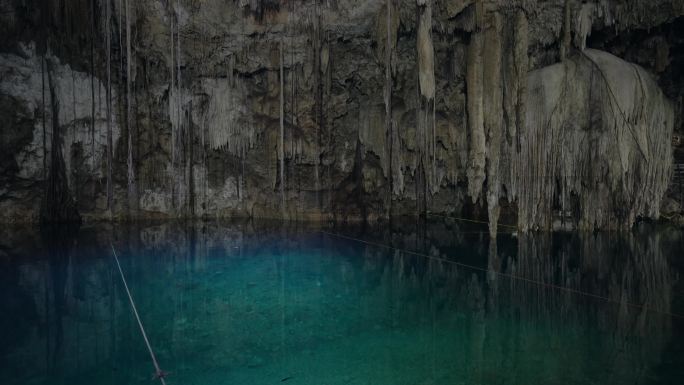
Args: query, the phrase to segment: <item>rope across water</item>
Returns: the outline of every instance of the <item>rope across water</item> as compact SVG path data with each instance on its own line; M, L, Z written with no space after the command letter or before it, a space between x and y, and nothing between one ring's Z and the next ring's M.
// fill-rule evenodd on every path
M584 291L531 279L476 266L453 261L448 259L414 251L397 248L393 246L361 239L327 231L319 230L322 234L343 239L350 240L376 247L388 249L445 263L489 273L494 273L499 276L537 285L551 289L584 296L604 301L609 303L622 304L632 308L645 310L679 319L684 319L684 315L663 311L644 305L627 302L618 301L608 297Z
M161 370L151 346L140 318L132 296L129 289L117 255L115 250L112 244L110 244L121 278L129 300L134 314L140 329L142 335L152 360L153 364L155 368L155 377L159 379L162 385L166 385L164 379L167 374Z

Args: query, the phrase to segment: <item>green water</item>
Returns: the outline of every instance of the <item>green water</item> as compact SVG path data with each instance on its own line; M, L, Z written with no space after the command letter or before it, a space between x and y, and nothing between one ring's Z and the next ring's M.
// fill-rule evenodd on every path
M111 255L110 241L116 249L152 345L169 384L635 384L684 384L684 292L682 283L684 239L680 230L642 227L630 233L514 236L503 234L493 243L481 228L441 222L429 224L411 223L380 227L319 229L304 225L286 227L275 224L162 223L124 227L98 226L46 230L11 228L3 230L0 245L0 384L152 384L154 370ZM349 236L371 242L363 243L328 233Z

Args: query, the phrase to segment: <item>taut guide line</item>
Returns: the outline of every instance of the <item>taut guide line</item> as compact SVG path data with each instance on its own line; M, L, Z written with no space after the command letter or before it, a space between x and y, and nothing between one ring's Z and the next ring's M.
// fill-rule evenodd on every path
M142 335L152 360L153 364L155 368L155 377L159 379L162 385L166 385L165 378L168 374L168 373L161 370L151 346L138 313L132 296L129 289L117 255L112 243L110 243L111 248L123 283L131 305L133 311L138 324Z
M439 214L427 211L426 214L428 216L438 217L460 221L475 223L484 224L489 225L489 222L480 220L462 218L453 216ZM510 232L515 232L516 229L517 231L517 226L505 224L498 224L498 227L503 227L508 228L513 230Z
M624 304L628 307L645 310L674 318L684 319L684 315L660 310L644 305L628 302L623 302L607 297L592 293L563 286L547 283L540 281L476 266L462 263L435 256L413 251L397 248L393 246L361 239L333 232L319 230L320 233L333 237L354 241L376 247L397 251L404 253L458 266L485 272L493 272L498 275L504 277L544 287L551 289L584 296L604 301L608 303Z

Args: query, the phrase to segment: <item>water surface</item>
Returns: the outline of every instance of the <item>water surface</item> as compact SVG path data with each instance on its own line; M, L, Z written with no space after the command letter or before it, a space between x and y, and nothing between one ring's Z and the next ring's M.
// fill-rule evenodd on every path
M185 223L171 222L123 226L99 225L70 229L5 228L0 239L0 384L151 384L154 370L113 261L110 244L117 250L123 269L161 367L170 373L167 384L549 384L680 384L684 376L684 292L682 283L684 239L681 231L644 225L629 233L512 236L504 233L493 243L482 228L449 222L401 223L379 227L318 228L301 224L285 226L271 223Z

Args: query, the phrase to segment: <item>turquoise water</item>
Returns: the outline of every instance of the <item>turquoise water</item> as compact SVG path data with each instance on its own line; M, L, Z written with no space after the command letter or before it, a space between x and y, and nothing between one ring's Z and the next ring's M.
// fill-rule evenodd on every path
M115 247L151 343L170 384L593 384L682 384L684 377L684 286L682 282L684 239L680 230L644 226L629 233L514 236L503 234L493 243L481 228L443 222L396 224L392 226L320 229L304 225L286 227L275 224L161 223L119 227L105 225L51 229L11 228L2 230L0 245L0 384L151 384L154 370L112 258L110 243Z

